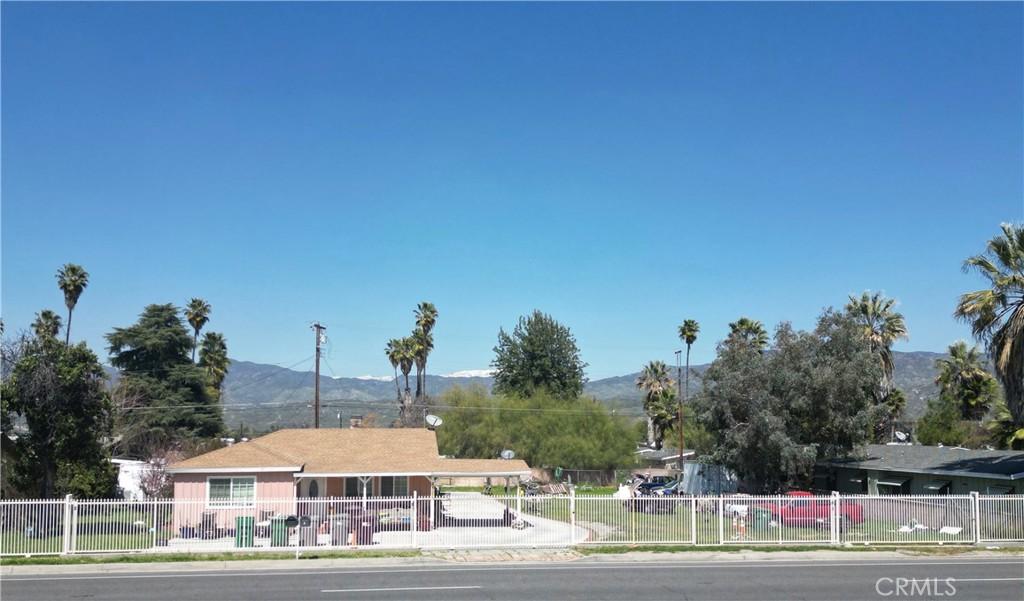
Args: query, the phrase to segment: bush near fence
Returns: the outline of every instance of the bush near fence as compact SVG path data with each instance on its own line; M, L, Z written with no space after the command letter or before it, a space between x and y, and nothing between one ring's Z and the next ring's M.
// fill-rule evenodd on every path
M1024 495L873 496L832 494L809 497L730 495L620 498L572 493L568 495L508 496L453 493L438 497L262 499L237 507L208 506L206 500L80 500L72 499L0 501L0 556L120 552L207 552L306 549L522 547L603 544L749 545L794 544L970 544L996 542L1024 542ZM284 521L290 515L310 517L310 525L293 527ZM795 501L808 511L797 513Z

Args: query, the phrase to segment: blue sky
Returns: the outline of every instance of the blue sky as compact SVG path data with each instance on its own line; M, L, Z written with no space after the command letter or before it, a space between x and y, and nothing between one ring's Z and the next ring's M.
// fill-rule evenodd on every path
M689 317L703 324L693 362L709 361L729 322L742 315L809 328L821 309L869 288L898 298L912 336L899 350L937 350L970 332L950 317L957 295L981 284L959 267L1008 221L1024 221L1022 4L551 4L2 4L2 315L9 331L27 327L40 308L64 309L53 273L66 261L84 264L92 279L76 310L72 333L106 357L103 335L113 327L129 325L147 303L206 298L214 307L209 329L225 333L233 358L289 365L311 355L313 319L329 325L328 375L389 374L383 344L411 329L415 303L431 299L441 311L430 373L487 367L499 328L538 307L573 328L592 379L629 373L651 359L673 360L676 324Z

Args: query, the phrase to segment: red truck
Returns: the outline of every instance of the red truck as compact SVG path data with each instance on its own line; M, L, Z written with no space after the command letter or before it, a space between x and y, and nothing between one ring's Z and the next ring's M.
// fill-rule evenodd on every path
M803 491L791 491L785 495L788 499L781 501L769 501L757 506L771 512L771 519L786 526L809 527L821 527L828 528L830 523L830 498L814 497L811 493ZM864 523L863 508L857 503L845 501L839 501L838 510L840 518L839 524L840 530L845 530L846 526Z

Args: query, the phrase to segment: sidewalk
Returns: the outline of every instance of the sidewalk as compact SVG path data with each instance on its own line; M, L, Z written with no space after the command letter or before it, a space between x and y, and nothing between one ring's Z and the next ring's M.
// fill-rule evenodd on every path
M750 550L728 551L651 552L645 551L584 555L570 549L463 550L425 552L422 556L406 557L248 560L226 561L201 561L44 565L0 565L0 576L157 573L164 572L240 572L258 570L291 571L334 569L361 569L411 567L439 567L457 563L464 564L581 562L595 564L633 562L639 563L742 562L843 561L886 561L917 557L951 558L964 557L975 559L1018 557L1024 566L1024 555L1009 548L996 550L974 550L960 554L943 555L921 554L903 550L844 551L829 549L806 551L764 551Z

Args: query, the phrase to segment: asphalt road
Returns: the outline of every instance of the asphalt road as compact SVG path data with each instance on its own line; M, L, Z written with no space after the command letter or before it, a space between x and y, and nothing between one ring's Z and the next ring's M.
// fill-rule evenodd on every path
M139 601L229 600L250 601L275 600L431 600L510 599L651 600L669 599L748 600L757 601L812 599L946 599L1018 601L1024 599L1024 558L1011 557L995 559L932 558L926 559L819 561L699 561L641 562L586 560L569 563L373 567L361 569L305 569L288 572L264 570L38 576L8 576L0 579L0 598L7 601L112 600Z

